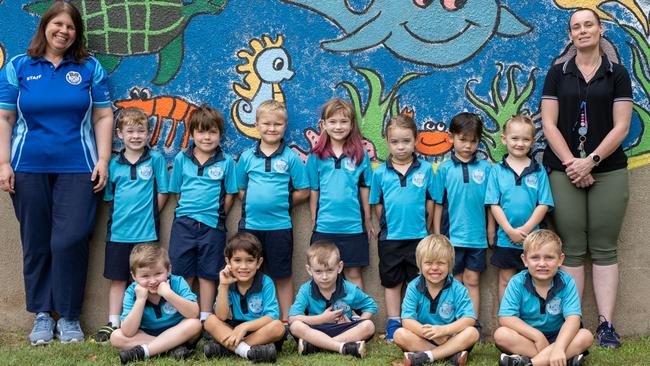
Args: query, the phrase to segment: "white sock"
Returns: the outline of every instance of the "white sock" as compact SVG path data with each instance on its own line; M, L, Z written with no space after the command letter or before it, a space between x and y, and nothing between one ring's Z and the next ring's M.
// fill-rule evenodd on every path
M431 351L429 350L430 351L425 351L425 353L428 357L430 362L434 362L435 361L433 355Z
M120 326L120 315L109 315L109 323L115 328L119 328Z
M388 317L388 319L395 320L401 322L401 317L397 316L399 317Z
M341 342L339 346L339 350L338 352L342 354L343 352L343 348L345 343L343 342Z
M149 352L149 350L147 345L144 344L140 346L143 348L145 356L145 358L149 358L150 357Z
M200 312L200 321L202 321L202 322L206 320L211 313L209 312Z
M243 358L247 359L248 357L248 351L250 350L251 346L246 343L242 341L242 342L238 343L240 344L236 347L235 352L236 354Z

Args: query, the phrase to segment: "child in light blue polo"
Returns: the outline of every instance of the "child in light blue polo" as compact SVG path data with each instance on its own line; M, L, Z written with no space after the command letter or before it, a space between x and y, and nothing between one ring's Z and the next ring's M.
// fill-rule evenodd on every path
M340 258L340 253L336 245L329 241L317 241L311 245L307 252L307 271L312 278L301 286L289 313L291 334L298 340L298 354L303 355L325 350L346 354L361 358L365 356L365 342L373 336L375 329L374 325L370 318L378 311L374 300L353 283L344 279L341 275L344 265ZM346 342L338 340L345 338Z
M486 254L488 242L494 239L494 221L484 204L487 182L491 167L489 162L479 159L476 154L483 131L482 119L475 113L464 112L453 117L449 129L453 145L453 150L450 159L442 163L436 170L433 199L436 203L434 214L434 232L440 234L442 230L443 205L447 205L449 224L449 237L455 249L455 263L452 274L467 287L474 306L474 310L478 318L480 297L480 275L486 268ZM475 324L481 330L480 321Z
M499 365L527 366L535 364L549 364L551 360L561 360L572 366L582 365L588 349L593 342L593 335L581 326L581 312L580 299L575 282L570 275L560 270L564 257L560 238L550 230L542 229L528 235L524 241L522 258L527 269L513 276L508 284L498 312L500 328L495 331L494 337L497 347L503 351L499 361Z
M546 214L554 205L547 174L543 166L530 157L530 150L534 140L535 126L530 117L519 115L513 117L506 122L501 139L502 143L507 146L508 153L501 162L495 164L490 173L485 198L485 204L490 206L490 210L499 226L496 243L490 262L499 269L499 300L503 297L506 286L513 275L525 268L521 259L523 251L523 241L530 232L538 229Z
M112 331L120 326L120 315L122 311L122 301L127 282L130 278L129 257L134 246L140 243L158 241L159 215L167 199L168 179L165 158L159 153L147 147L150 132L149 117L139 108L127 108L120 111L117 117L117 135L123 141L124 149L116 156L112 158L109 164L109 179L105 189L104 200L110 202L110 211L105 252L104 277L111 281L108 297L109 309L108 324L101 327L91 340L97 343L108 342Z
M295 152L283 140L287 124L287 112L284 104L273 100L268 100L259 105L256 112L256 128L260 135L260 140L256 146L243 152L237 164L237 179L242 206L241 218L239 224L239 232L248 232L256 236L261 241L268 275L274 279L278 293L282 321L286 320L289 308L293 300L293 286L291 281L293 248L293 235L291 217L291 208L309 197L309 184L303 163Z
M223 152L220 146L220 140L224 133L224 120L220 112L213 108L203 105L194 110L187 121L193 141L190 147L178 153L174 160L174 165L171 173L169 191L177 194L178 202L171 231L169 249L173 273L184 277L192 287L194 277L199 279L199 302L201 310L200 319L205 320L212 310L219 272L224 266L223 252L226 239L225 218L238 191L236 180L235 164L232 158Z
M395 330L394 339L397 345L404 350L404 365L421 365L441 360L445 360L455 365L465 365L472 347L479 339L479 333L474 326L476 318L471 300L468 295L468 290L449 273L454 263L454 248L445 236L434 234L420 240L416 250L416 261L421 274L409 283L402 304L402 328Z

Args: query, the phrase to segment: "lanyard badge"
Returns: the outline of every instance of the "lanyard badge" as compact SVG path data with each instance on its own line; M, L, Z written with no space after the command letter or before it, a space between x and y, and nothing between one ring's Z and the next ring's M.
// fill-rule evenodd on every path
M585 149L586 136L588 132L588 127L587 106L586 101L582 101L580 105L579 123L578 132L579 137L578 138L579 143L578 150L580 154L580 158L585 158L587 155Z

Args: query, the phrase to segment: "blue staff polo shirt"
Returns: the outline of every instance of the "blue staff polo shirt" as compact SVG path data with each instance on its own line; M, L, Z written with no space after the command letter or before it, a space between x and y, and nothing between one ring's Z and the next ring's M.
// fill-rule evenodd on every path
M297 293L295 301L290 308L289 312L289 316L306 315L313 316L322 314L325 310L331 306L333 311L342 309L344 315L351 319L354 312L360 314L367 312L373 314L377 312L377 305L373 299L352 283L339 276L336 282L336 287L329 300L324 297L320 291L319 287L313 279L303 284Z
M510 225L514 228L520 227L526 223L538 205L547 205L551 210L554 205L547 174L540 164L533 159L528 167L519 175L510 167L504 157L502 161L494 166L489 174L485 200L485 205L499 205L503 210ZM512 243L506 232L499 226L497 241L497 245L506 248L523 249L522 245ZM533 230L537 230L540 226L536 226Z
M124 150L111 159L109 166L109 181L105 188L104 201L112 201L108 227L107 242L135 243L158 240L158 214L157 193L168 193L168 179L165 159L161 154L146 147L143 153L135 163L131 164L124 156Z
M186 216L213 228L225 230L225 213L224 208L225 194L238 194L236 179L235 164L232 158L222 152L221 147L217 147L215 154L208 159L204 164L200 164L193 153L194 145L183 151L179 152L175 158L170 180L169 191L180 195L175 213L176 217Z
M14 171L30 173L89 173L93 170L98 158L93 126L92 113L93 107L110 107L111 103L107 82L107 74L95 58L90 57L80 64L74 63L70 56L66 56L57 67L43 57L33 58L23 53L11 59L0 74L0 109L17 111L11 142L11 164Z
M229 285L228 292L228 299L233 320L246 322L258 319L264 316L268 316L275 320L279 319L279 305L276 297L275 286L271 278L257 270L251 286L244 295L239 292L236 282Z
M433 191L434 177L432 165L415 158L405 175L395 170L390 159L376 168L373 174L369 200L370 204L383 204L384 212L380 220L381 228L379 240L398 240L421 239L428 235L426 224L426 201L431 199L431 195Z
M359 188L363 187L368 188L371 181L372 170L367 153L364 149L364 158L358 166L355 161L344 155L337 158L332 156L326 159L320 159L313 153L308 156L306 166L311 190L319 192L319 197L314 231L321 233L340 234L357 234L365 232L363 208L361 204Z
M441 164L436 170L433 198L441 206L447 199L448 205L450 242L456 247L479 248L487 248L485 198L488 176L492 165L486 161L477 159L475 155L468 163L462 162L452 153L451 158Z
M158 304L153 304L147 300L142 316L140 324L141 329L153 330L175 326L185 318L176 308L161 297ZM193 302L197 302L197 297L192 291L183 277L174 275L170 275L170 286L173 292L185 299ZM138 282L133 282L125 291L123 302L123 308L120 321L124 321L134 306L136 299L135 288Z
M294 151L285 145L283 140L279 148L268 157L260 150L260 144L242 153L237 164L237 181L239 189L246 190L242 203L242 211L239 226L241 228L256 230L275 230L288 229L292 227L290 212L291 206L291 195L294 190L307 189L309 184L303 163Z
M566 317L573 315L581 316L581 307L577 289L572 277L559 269L554 277L552 286L549 290L546 298L542 298L536 291L532 277L526 269L512 277L506 288L498 313L498 317L515 317L519 318L532 327L544 333L558 332L564 323Z
M432 298L427 287L427 281L423 275L420 275L409 283L402 304L402 308L401 319L413 319L422 324L439 325L446 325L462 318L469 318L476 319L471 299L469 298L467 289L458 281L449 274L442 289L435 298Z

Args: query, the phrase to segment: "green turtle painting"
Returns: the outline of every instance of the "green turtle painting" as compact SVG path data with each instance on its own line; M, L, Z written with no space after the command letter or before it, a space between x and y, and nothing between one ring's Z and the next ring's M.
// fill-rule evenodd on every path
M84 20L87 47L98 59L109 73L118 66L122 58L134 55L158 54L158 68L153 83L159 85L166 84L175 77L181 66L183 58L183 33L191 18L200 14L219 14L224 8L228 0L195 0L189 3L183 0L72 0L71 2L79 9ZM28 4L23 9L40 16L47 10L54 0L44 0Z

